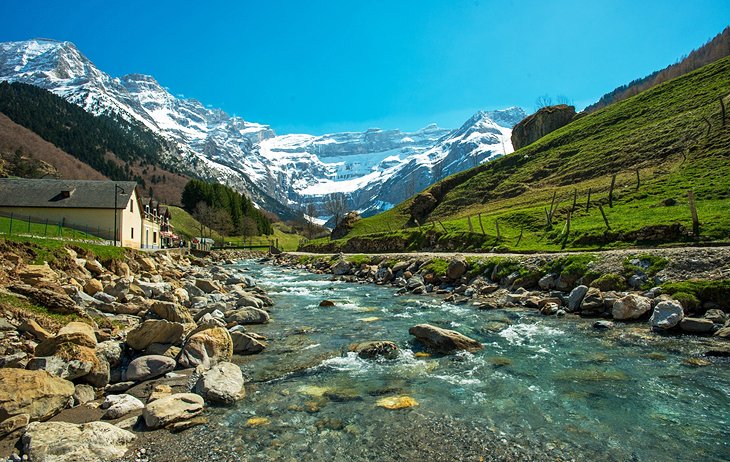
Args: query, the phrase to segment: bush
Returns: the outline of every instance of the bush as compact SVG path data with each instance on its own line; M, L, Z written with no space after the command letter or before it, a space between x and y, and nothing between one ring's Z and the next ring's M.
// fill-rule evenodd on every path
M626 281L623 276L613 273L609 273L601 276L594 280L589 286L597 288L602 291L618 291L622 290L626 288Z
M700 300L694 295L690 293L684 292L676 292L671 296L680 303L686 312L696 312L700 308L701 304Z

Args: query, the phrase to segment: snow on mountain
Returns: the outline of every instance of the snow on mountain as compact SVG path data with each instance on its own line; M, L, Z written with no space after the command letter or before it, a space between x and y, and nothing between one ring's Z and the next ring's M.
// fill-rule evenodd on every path
M277 136L268 126L233 117L218 109L207 108L197 100L176 98L149 75L133 74L115 78L101 71L71 43L42 39L0 43L0 80L24 82L45 88L92 113L110 115L143 125L169 142L170 146L166 159L179 165L181 170L224 183L250 195L255 202L281 213L283 208L301 210L309 202L318 206L320 218L326 218L322 205L332 193L344 193L351 208L370 214L387 209L441 178L512 151L510 133L513 126L526 116L520 108L477 113L459 129L451 131L432 125L411 133L394 130L371 129L361 133L349 132L318 136L299 134Z

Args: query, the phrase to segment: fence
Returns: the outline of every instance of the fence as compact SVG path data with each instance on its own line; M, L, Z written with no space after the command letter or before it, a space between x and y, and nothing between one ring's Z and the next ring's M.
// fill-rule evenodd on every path
M8 236L15 235L22 236L55 238L76 240L95 241L105 240L108 241L113 241L113 228L96 227L77 223L69 222L64 219L60 221L53 221L46 218L23 214L0 212L0 234Z

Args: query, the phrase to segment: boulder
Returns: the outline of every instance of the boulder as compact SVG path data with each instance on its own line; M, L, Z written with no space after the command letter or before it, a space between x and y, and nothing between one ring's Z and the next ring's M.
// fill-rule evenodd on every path
M92 327L86 323L78 322L70 322L60 329L57 335L42 342L35 347L35 356L47 356L54 355L62 343L69 343L88 348L95 349L97 344L96 336Z
M684 316L683 308L679 302L672 300L659 302L655 307L649 322L653 329L664 330L673 328L678 325Z
M194 322L192 317L187 308L184 307L173 302L159 301L155 301L149 308L162 319L173 322L180 323L190 323Z
M367 359L375 359L381 357L387 359L396 359L400 351L394 342L386 341L370 341L359 343L351 344L348 349L351 352L357 353L360 358Z
M111 368L108 362L104 358L97 354L96 357L97 361L95 361L92 368L89 373L83 376L80 380L97 388L102 388L109 384L111 377Z
M534 142L553 131L558 129L572 121L576 115L575 107L563 104L548 106L543 107L517 124L513 129L511 136L511 140L515 150L519 149Z
M335 306L335 302L334 301L325 299L326 300L322 300L319 304L320 307L331 307Z
M146 257L137 257L137 261L139 264L141 270L151 273L155 273L157 270L157 266L155 262L152 258Z
M588 291L588 287L584 285L579 285L572 290L569 295L567 301L567 307L568 311L574 312L579 310L582 302Z
M612 315L614 319L623 320L638 319L651 309L651 299L641 296L633 294L630 294L615 301L612 308Z
M146 406L137 398L128 394L121 394L119 395L107 395L100 408L106 409L106 411L102 418L112 420L117 419L137 410L143 409Z
M679 325L680 329L686 332L704 334L708 334L712 333L715 329L715 325L712 320L703 318L699 318L685 317L680 321Z
M97 344L96 353L98 358L106 360L111 367L115 367L120 364L124 348L124 343L116 340L108 340Z
M221 362L202 374L195 386L195 392L203 397L210 402L222 404L231 404L245 396L244 381L240 367L230 362Z
M105 271L104 267L96 260L92 259L88 259L85 263L84 267L90 273L95 276L101 276Z
M221 287L219 283L210 279L196 279L195 286L201 290L205 293L210 293L218 291L219 292L221 291Z
M126 343L132 348L139 351L143 350L153 343L168 343L173 344L179 342L185 330L183 324L164 320L146 320L129 332L126 339Z
M201 413L204 407L204 399L199 395L192 393L177 393L156 400L146 405L143 412L143 417L147 426L151 429L163 428L174 423L190 419Z
M446 271L446 275L449 279L456 280L460 278L466 273L467 269L467 264L466 260L462 257L457 257L450 260Z
M351 263L341 259L334 264L330 267L330 271L335 275L344 275L349 274L352 268Z
M19 414L8 418L0 422L0 438L10 434L28 425L30 421L30 416L27 414Z
M91 386L86 384L76 384L74 390L73 399L74 405L78 405L93 401L96 397L95 389Z
M241 296L237 299L236 304L237 307L252 307L256 308L261 309L265 306L263 301L249 294L241 294Z
M269 322L271 316L265 311L257 308L249 307L248 307L238 309L229 311L225 313L225 318L227 322L234 322L241 325L254 324L264 324Z
M728 319L728 315L719 309L710 309L706 311L703 317L710 320L714 323L723 325Z
M542 276L538 281L538 285L540 289L545 290L550 290L555 288L557 284L558 278L558 274L553 273Z
M41 283L57 283L59 278L57 273L46 263L39 265L26 265L19 270L17 274L18 278L24 283L32 286L36 286Z
M134 434L109 423L97 421L79 425L65 422L34 422L30 424L22 438L23 450L33 462L93 462L117 460L123 457L128 450L130 443L136 439Z
M25 413L30 415L31 420L42 420L50 417L71 404L74 391L74 384L70 381L53 376L45 371L36 371L8 368L2 368L0 372L0 421L4 420L11 416Z
M267 345L262 341L247 333L239 332L230 332L233 344L233 353L241 355L255 354L264 350Z
M103 291L103 285L98 279L92 278L83 286L83 289L86 294L93 296L97 293Z
M184 368L193 368L201 365L207 369L220 362L231 360L233 351L233 342L230 334L225 328L217 327L213 327L195 333L188 338L181 351L178 361L179 365Z
M34 357L27 364L26 369L31 370L43 370L57 377L68 380L73 380L86 375L90 372L94 366L94 362L77 359L72 359L59 356L47 356L43 357Z
M420 324L409 329L409 334L413 335L421 342L434 351L442 353L451 353L457 350L477 351L483 347L481 343L455 331L444 329L427 324Z
M18 328L18 331L22 332L26 332L30 334L38 340L44 341L54 336L41 326L33 319L27 319L22 322Z
M75 314L83 318L87 317L86 313L79 307L73 299L60 290L56 291L45 288L37 288L22 284L15 284L8 287L11 291L28 297L32 303L45 307L52 313L65 314Z
M144 381L161 376L175 369L176 365L176 361L169 357L161 355L149 355L139 357L131 361L126 371L126 380L133 381Z
M594 313L596 314L604 312L604 303L603 298L601 292L598 288L590 287L586 293L580 305L580 311L583 313Z
M609 330L614 328L615 326L613 322L605 320L598 320L600 321L596 321L593 325L593 328L599 330Z

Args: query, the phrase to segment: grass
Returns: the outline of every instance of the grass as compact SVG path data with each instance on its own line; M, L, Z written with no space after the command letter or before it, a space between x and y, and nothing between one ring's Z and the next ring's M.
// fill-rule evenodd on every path
M333 245L344 246L346 241L354 238L384 240L397 236L405 238L404 247L393 251L422 249L480 251L490 250L541 251L606 249L641 245L684 244L695 242L687 191L694 191L700 224L699 242L730 243L730 215L726 211L730 203L730 120L722 121L718 99L730 95L730 58L726 58L576 120L519 151L440 181L423 192L434 197L436 206L421 218L422 227L416 227L410 211L416 196L381 214L360 220L348 235ZM556 198L552 226L547 225L545 209L550 207L553 194ZM612 174L617 176L610 207L608 197ZM313 242L312 248L329 244L328 238ZM610 229L604 221L597 204L602 204ZM566 224L569 212L571 217L569 233ZM708 135L706 118L712 127ZM589 189L591 196L590 208L587 203ZM473 224L470 232L467 216Z
M41 325L50 326L57 328L73 321L88 322L88 319L81 318L74 314L60 314L51 312L46 308L32 303L27 300L5 292L0 292L0 305L3 309L13 311L23 311L31 313L35 315L34 317L39 317L45 320L45 322L39 322Z
M51 222L47 225L44 223L34 223L22 220L22 217L14 217L12 220L8 217L0 217L0 234L7 236L28 236L80 240L102 241L102 239L94 234L88 233L74 229L60 226Z
M60 259L69 256L64 249L68 247L83 253L92 253L99 261L120 260L124 259L125 252L125 248L82 242L70 242L56 239L21 236L14 235L3 238L8 241L30 243L35 256L32 262L34 264L41 264L44 262L52 263Z

